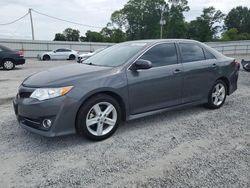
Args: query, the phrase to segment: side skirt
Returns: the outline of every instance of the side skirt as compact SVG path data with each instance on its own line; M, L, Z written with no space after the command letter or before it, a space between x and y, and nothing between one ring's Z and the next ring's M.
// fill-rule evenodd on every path
M127 118L127 122L128 121L144 117L153 115L158 114L164 112L170 111L172 110L181 109L186 107L199 105L207 103L207 100L201 100L203 101L199 101L188 103L175 106L169 107L162 109L146 112L138 114L133 115L129 115Z

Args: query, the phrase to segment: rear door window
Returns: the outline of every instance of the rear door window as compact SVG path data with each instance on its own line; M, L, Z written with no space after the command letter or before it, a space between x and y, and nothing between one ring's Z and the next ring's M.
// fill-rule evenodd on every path
M165 66L168 65L177 64L177 57L176 48L174 43L165 43L163 44L159 44L153 47L146 52L140 59L142 59L147 60L152 62L153 67Z
M198 61L205 60L205 56L203 50L199 45L192 43L181 43L179 44L180 48L182 57L182 62L184 63Z

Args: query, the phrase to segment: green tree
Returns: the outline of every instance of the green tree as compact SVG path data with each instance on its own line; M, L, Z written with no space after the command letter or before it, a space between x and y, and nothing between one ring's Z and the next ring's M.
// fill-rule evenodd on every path
M180 0L178 5L169 7L169 4L166 3L165 0L129 0L122 10L116 11L112 14L111 19L113 25L118 26L118 28L126 30L126 35L128 40L145 39L154 39L160 37L160 21L162 12L163 10L163 17L167 24L164 28L163 34L164 38L168 37L173 38L181 38L186 36L187 30L187 25L184 18L183 12L189 11L188 3L187 0ZM163 7L165 7L164 12Z
M222 34L222 40L226 41L235 40L237 39L238 31L236 28L232 28Z
M166 31L167 38L186 38L187 36L187 23L185 22L185 18L183 14L185 12L189 11L190 9L188 5L188 1L186 0L182 0L178 2L180 3L174 6L173 4L171 7L168 14L165 17L165 18L167 22L166 28L167 32Z
M191 21L188 25L188 38L189 38L203 42L210 41L212 40L212 32L210 31L209 24L205 21L199 17L195 20Z
M104 39L102 35L101 34L101 33L93 31L88 30L85 35L86 35L85 40L85 41L90 42L104 42Z
M124 32L120 29L112 28L112 29L107 26L108 27L103 28L101 32L100 33L103 37L103 41L108 42L116 43L123 42L126 40L126 36Z
M80 37L80 32L81 31L70 28L68 28L64 30L63 33L56 33L55 36L54 41L79 41Z
M56 33L55 36L54 41L66 41L66 37L62 34L60 33Z
M80 37L80 31L75 29L69 28L68 28L64 30L63 34L65 37L67 41L79 41Z
M225 25L227 29L235 28L237 29L239 33L250 33L250 9L249 9L246 7L239 6L237 7L232 9L228 14L225 19Z
M119 26L119 28L125 28L128 41L129 40L141 39L152 38L159 38L160 32L160 27L159 23L161 15L161 8L162 6L166 6L166 4L164 0L129 0L121 10L117 11L116 11L112 14L111 19L112 23Z
M237 29L236 28L232 28L222 34L222 40L226 41L239 40L250 40L250 33L239 33Z
M222 24L221 24L223 20L225 15L219 10L217 10L213 7L203 8L203 12L201 16L196 18L196 20L191 21L188 25L188 37L190 38L204 42L213 40L213 39L217 38L218 33L222 30Z

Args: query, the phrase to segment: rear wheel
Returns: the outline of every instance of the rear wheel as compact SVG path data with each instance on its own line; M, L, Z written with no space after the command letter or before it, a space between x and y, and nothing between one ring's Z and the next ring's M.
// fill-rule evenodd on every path
M89 139L97 141L103 140L111 136L117 129L120 122L121 116L121 112L120 107L117 101L113 98L108 95L107 95L101 94L103 95L97 95L88 100L81 108L77 116L76 128L77 132L79 135L87 137Z
M208 98L208 102L206 106L211 109L217 109L223 106L224 103L226 99L227 93L227 88L226 83L221 80L217 80L210 91Z
M49 55L44 55L43 58L44 61L49 61L51 59Z
M3 69L6 70L11 70L15 68L15 64L14 63L12 60L5 60L3 63Z

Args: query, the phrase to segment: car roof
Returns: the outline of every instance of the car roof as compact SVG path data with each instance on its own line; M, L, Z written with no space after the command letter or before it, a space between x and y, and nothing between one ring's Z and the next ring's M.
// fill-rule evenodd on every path
M199 42L194 40L188 39L147 39L149 40L145 39L147 40L140 40L128 41L124 43L147 43L148 45L162 42L188 42L201 43Z

